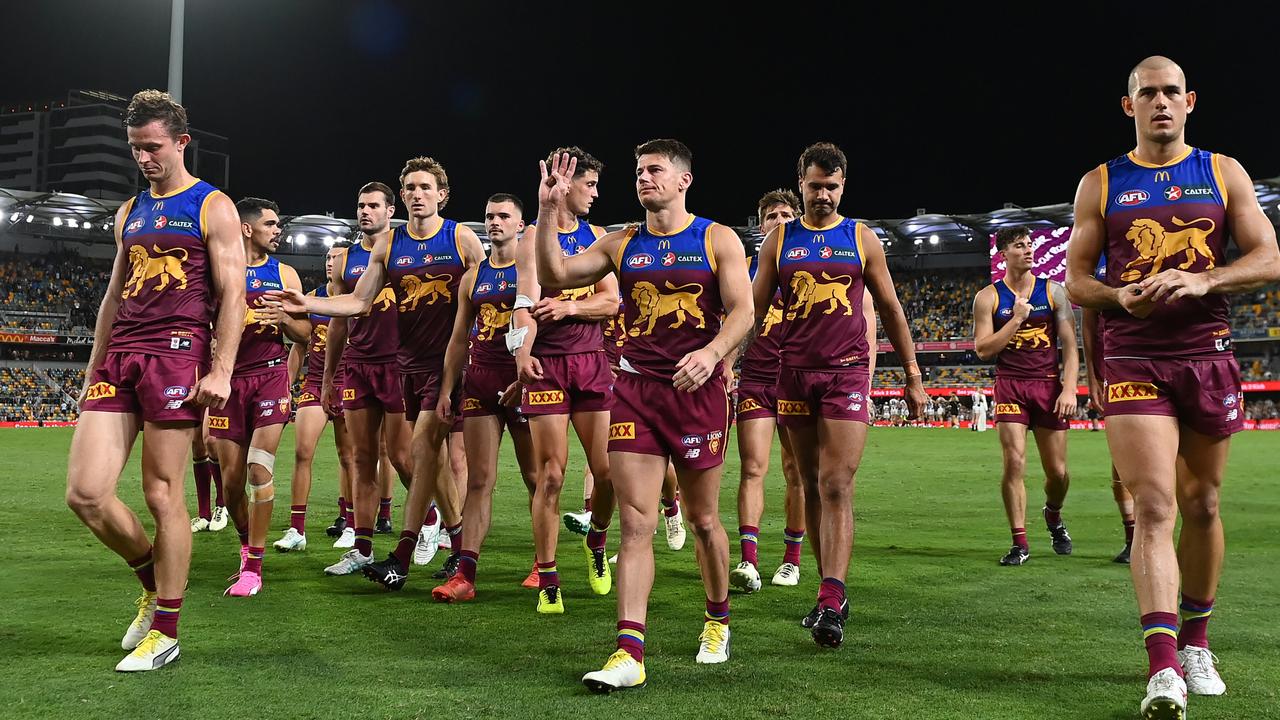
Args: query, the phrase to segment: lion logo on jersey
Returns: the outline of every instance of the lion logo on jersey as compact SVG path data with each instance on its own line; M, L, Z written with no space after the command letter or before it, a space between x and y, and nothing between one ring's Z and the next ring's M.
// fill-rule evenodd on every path
M401 311L415 311L420 300L426 300L426 305L433 305L443 296L447 302L453 302L453 297L448 287L448 283L452 280L452 276L448 274L437 276L427 274L421 279L413 275L408 275L402 278L401 285L407 295L400 304Z
M246 328L255 323L260 324L254 334L261 334L269 331L275 333L279 334L279 328L274 325L264 323L262 318L254 307L246 307L244 319L244 327Z
M595 291L593 287L589 286L584 288L568 289L562 290L557 299L565 302L574 301L581 301L591 296Z
M162 251L154 244L152 249L156 254L155 258L151 256L144 247L135 245L129 249L129 260L131 268L131 274L125 285L123 299L139 295L146 283L153 278L158 278L158 284L152 289L163 292L173 281L177 283L176 290L185 290L187 286L187 276L181 265L188 260L188 252L183 248Z
M478 318L480 326L476 336L478 340L490 341L494 339L498 331L504 328L511 322L512 310L501 311L498 306L488 303L484 303L479 307Z
M1140 256L1128 263L1120 277L1122 281L1131 282L1155 275L1161 271L1166 261L1174 260L1180 255L1185 256L1177 268L1185 271L1196 262L1197 256L1203 256L1207 261L1206 269L1215 268L1213 253L1205 240L1217 227L1211 218L1200 218L1185 223L1175 216L1172 220L1173 224L1185 229L1169 232L1156 220L1145 218L1135 219L1124 237L1132 243ZM1207 222L1207 228L1196 226ZM1142 267L1149 267L1144 275Z
M646 281L639 281L633 287L631 295L638 314L629 332L632 337L651 334L658 319L669 314L676 314L676 320L667 327L672 329L679 328L689 316L697 320L696 328L705 328L705 317L697 305L704 287L696 282L677 286L668 281L664 283L667 289L675 292L662 294L653 283ZM640 325L648 325L642 331Z
M384 287L378 294L373 302L374 307L380 305L379 312L385 312L389 310L395 302L395 295L394 290L390 287Z
M775 304L771 304L765 316L762 330L760 333L761 336L768 336L770 331L774 326L782 321L782 309Z
M323 351L327 345L327 336L328 324L314 324L313 329L315 336L315 341L312 349L317 352Z
M794 320L803 305L803 313L798 317L807 318L814 306L829 302L829 307L823 312L827 315L833 314L841 304L845 309L844 315L853 315L853 310L847 296L852 280L850 275L831 277L826 272L822 272L822 278L831 282L819 283L810 272L799 270L791 276L790 285L796 296L786 315L786 320Z
M1046 327L1032 327L1018 330L1009 343L1009 347L1016 350L1027 349L1033 350L1050 347L1051 343Z

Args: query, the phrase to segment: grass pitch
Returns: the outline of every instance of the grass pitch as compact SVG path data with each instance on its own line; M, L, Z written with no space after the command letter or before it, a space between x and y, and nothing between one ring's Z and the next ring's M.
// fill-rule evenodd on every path
M1075 540L1074 556L1054 556L1036 510L1043 499L1036 477L1029 482L1031 562L1020 569L996 566L1010 543L1000 502L997 433L918 429L874 429L856 491L857 540L848 584L852 611L842 650L820 650L797 624L816 594L817 573L806 549L800 586L732 596L732 660L707 668L694 663L704 601L691 546L673 554L655 537L658 574L646 633L649 687L609 697L590 696L578 681L584 672L598 668L614 647L615 598L590 595L578 537L562 533L560 559L567 615L546 617L535 614L535 594L518 586L530 568L532 548L524 491L508 449L500 471L492 531L480 557L477 601L452 607L431 602L429 574L418 568L404 591L390 595L360 577L328 578L320 570L339 556L322 532L336 513L335 461L328 437L318 453L306 552L282 555L268 548L263 594L251 599L223 598L224 578L238 566L236 535L232 530L195 536L190 588L181 615L182 660L158 672L130 676L112 672L139 587L127 567L84 529L63 503L66 455L72 430L0 431L0 518L11 562L4 574L0 717L487 718L491 717L916 718L1136 718L1146 665L1127 568L1109 562L1122 543L1122 529L1109 492L1105 441L1102 433L1072 432L1069 463L1074 482L1063 514ZM1191 698L1190 712L1196 719L1280 717L1280 635L1273 621L1280 610L1280 554L1275 541L1280 515L1274 460L1280 437L1263 431L1237 435L1223 495L1228 555L1210 634L1229 692L1220 698ZM761 571L767 582L782 555L782 486L775 450L760 538ZM292 431L277 454L282 459L271 542L287 524ZM736 564L736 458L727 464L720 508ZM136 455L121 481L121 495L151 524L142 503ZM375 555L384 556L394 536L376 536ZM576 508L580 487L569 481L566 505ZM399 531L403 493L397 488L395 520ZM569 476L579 477L582 456L574 455Z

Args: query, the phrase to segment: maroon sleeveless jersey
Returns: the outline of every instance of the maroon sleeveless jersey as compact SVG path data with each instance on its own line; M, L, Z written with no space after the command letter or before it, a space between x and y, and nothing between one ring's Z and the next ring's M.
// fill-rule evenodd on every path
M442 370L444 356L453 327L457 306L456 300L462 275L466 268L455 221L443 220L439 229L431 237L414 237L405 224L394 231L388 255L388 269L399 307L399 336L401 341L398 356L401 371L407 373Z
M349 319L348 345L343 354L344 360L363 363L385 363L395 361L400 342L397 321L397 308L395 294L388 283L379 292L367 314ZM369 265L372 247L364 244L371 241L367 238L361 243L347 247L343 260L343 270L341 275L348 292L352 290Z
M601 322L569 318L556 321L539 322L532 354L541 357L599 351L605 346ZM589 224L577 221L572 229L559 231L558 236L563 256L570 257L586 251L597 238ZM594 294L594 287L588 287L572 289L556 289L543 286L542 297L555 297L562 301L582 300Z
M784 320L788 323L781 347L782 364L787 368L820 370L834 372L859 366L865 368L868 360L865 319L862 310L864 294L863 267L864 256L858 229L860 224L846 217L826 228L812 228L801 218L781 226L776 258Z
M996 357L996 377L1027 379L1058 379L1058 337L1054 315L1055 311L1050 280L1035 276L1027 301L1031 306L1031 311L1007 346ZM997 332L1011 320L1017 295L1003 279L992 284L998 296L993 311L993 329Z
M743 355L740 372L740 380L742 384L753 385L776 385L780 366L782 337L787 332L780 292L776 292L766 314L763 325ZM759 264L759 254L752 257L749 268L750 277L754 280Z
M471 365L506 369L514 367L514 359L506 346L506 338L516 297L516 266L514 261L505 265L493 265L487 257L478 265L474 283L468 291L477 314L469 334L469 359Z
M322 386L326 353L328 328L330 320L329 316L312 313L309 316L312 328L308 343L306 363L306 373L305 384L318 390ZM329 297L327 285L322 285L307 294L316 297ZM343 376L341 360L335 374L335 380L340 383Z
M683 229L668 235L654 234L643 224L628 231L615 259L619 274L620 290L624 297L622 327L627 337L622 349L622 368L642 375L670 381L676 371L676 364L687 354L705 347L719 332L724 311L709 232L715 222L691 215L688 223Z
M192 185L164 196L154 196L146 189L127 202L119 252L126 254L130 273L124 285L119 310L113 322L108 347L108 352L134 352L208 360L216 300L213 294L211 269L206 246L206 211L210 202L220 191L204 181L196 180Z
M269 291L280 291L285 287L280 263L275 257L267 257L261 263L246 267L246 308L243 328L233 373L237 376L254 375L286 366L287 352L281 327L260 323L256 310L263 306L265 293Z

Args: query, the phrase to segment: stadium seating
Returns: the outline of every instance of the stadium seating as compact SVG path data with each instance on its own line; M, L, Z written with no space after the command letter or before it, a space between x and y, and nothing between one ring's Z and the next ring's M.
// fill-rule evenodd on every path
M78 385L73 393L65 394L48 386L33 369L0 368L0 387L7 389L0 397L0 422L59 421L74 421L78 416L76 406L68 395L80 392ZM63 371L73 378L75 371Z

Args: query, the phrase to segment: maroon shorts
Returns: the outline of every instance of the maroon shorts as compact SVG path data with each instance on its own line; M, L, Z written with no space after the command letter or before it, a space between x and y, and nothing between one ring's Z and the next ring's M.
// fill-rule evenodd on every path
M609 432L609 451L655 455L670 458L677 467L700 470L722 465L727 447L730 401L726 388L718 375L692 393L676 390L669 381L652 379L624 371L619 374L614 386L616 403L612 410Z
M1069 429L1069 421L1058 417L1054 412L1054 405L1063 388L1058 379L1030 379L997 377L994 389L993 416L995 423L1009 422L1057 431Z
M740 384L737 389L736 410L736 418L738 422L764 418L776 419L777 415L776 390L776 384L756 384Z
M290 416L290 390L286 368L279 368L275 371L245 376L233 376L231 380L231 393L224 408L220 410L211 408L209 412L209 433L211 437L227 439L240 443L247 443L257 429L268 426L286 424Z
M323 407L323 402L321 396L322 389L318 384L314 385L308 380L304 380L299 393L295 401L295 408L300 409L310 407ZM326 414L330 420L341 419L343 416L340 408L338 414L330 413L326 408ZM338 385L336 388L340 398L342 397L342 386Z
M614 403L612 391L614 380L608 361L608 356L602 350L583 353L538 357L545 377L527 386L521 410L525 415L550 415L604 411L610 410Z
M81 412L89 411L137 414L146 422L201 422L205 408L184 401L199 378L207 372L208 362L181 357L122 352L108 352L101 366L93 373L85 401L80 407Z
M505 407L499 401L499 396L518 378L514 364L509 367L498 368L474 365L469 366L463 380L462 417L496 416L511 429L527 430L527 420L517 407Z
M434 413L438 402L443 370L430 370L402 374L402 378L405 416L408 421L415 422L420 413ZM458 415L460 394L455 391L451 401L454 412ZM451 426L451 432L460 430L460 423Z
M1224 437L1243 430L1244 410L1239 367L1233 356L1218 359L1200 360L1165 359L1161 360L1105 359L1105 413L1107 417L1122 415L1158 415L1175 417L1180 423L1201 434L1214 437Z
M777 388L777 410L778 424L782 426L800 426L814 423L819 417L834 420L858 421L867 424L871 422L868 404L870 395L870 377L866 367L857 367L838 372L784 368L780 370Z
M405 413L404 395L402 391L401 376L396 362L374 363L353 362L349 361L345 363L341 398L344 411L362 409L378 405L387 413Z

